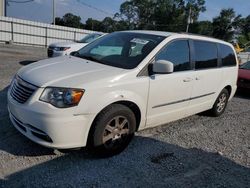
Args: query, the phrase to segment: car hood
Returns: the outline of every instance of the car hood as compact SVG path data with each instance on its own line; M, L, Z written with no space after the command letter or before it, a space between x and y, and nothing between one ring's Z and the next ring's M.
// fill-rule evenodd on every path
M62 57L54 58L42 60L24 67L18 71L17 75L24 80L39 87L55 86L56 87L69 87L73 88L82 87L84 84L111 77L118 75L125 70L118 68L97 63L87 60L71 56L66 56Z
M239 69L239 78L247 79L250 80L250 70L244 69Z

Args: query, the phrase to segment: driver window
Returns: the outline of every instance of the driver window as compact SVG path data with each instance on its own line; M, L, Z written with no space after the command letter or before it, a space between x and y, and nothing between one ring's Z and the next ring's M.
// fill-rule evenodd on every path
M156 57L155 60L166 60L172 62L174 65L174 72L189 70L191 69L190 59L190 55L189 48L188 40L177 40L179 41L174 41L169 44L163 48L160 52Z

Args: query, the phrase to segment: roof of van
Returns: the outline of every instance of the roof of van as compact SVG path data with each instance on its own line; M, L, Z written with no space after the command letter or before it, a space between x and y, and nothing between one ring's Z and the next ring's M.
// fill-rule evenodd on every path
M172 36L176 36L192 38L196 39L205 40L216 42L223 43L230 45L231 45L231 44L222 40L207 36L200 35L196 34L188 33L181 33L167 32L161 31L145 30L129 30L127 31L121 31L124 32L131 32L136 33L149 34L163 36L167 37Z
M129 30L125 31L121 31L124 32L129 32L136 33L149 34L163 36L167 37L171 35L178 34L176 33L169 32L159 31L145 30Z

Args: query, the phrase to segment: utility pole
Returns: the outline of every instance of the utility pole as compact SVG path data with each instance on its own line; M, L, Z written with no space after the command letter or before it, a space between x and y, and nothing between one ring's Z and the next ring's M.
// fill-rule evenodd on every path
M0 16L6 16L6 0L1 0L0 3Z
M190 5L189 12L189 13L187 21L186 33L190 32L189 31L189 26L191 22L192 24L192 16L191 18L192 10Z
M53 11L52 9L53 13L52 12L53 15L53 23L55 26L55 22L56 10L55 0L51 0L53 1Z
M4 13L3 15L6 17L7 17L7 3L8 5L7 0L3 0L4 11L3 9Z

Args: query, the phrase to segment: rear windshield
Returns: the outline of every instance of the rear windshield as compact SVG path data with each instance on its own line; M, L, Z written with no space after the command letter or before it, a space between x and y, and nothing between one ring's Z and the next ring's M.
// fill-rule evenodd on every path
M84 37L84 38L79 41L79 43L89 43L93 41L102 35L100 34L90 34Z
M250 70L250 61L248 62L247 62L241 65L240 68L241 69L245 69Z

